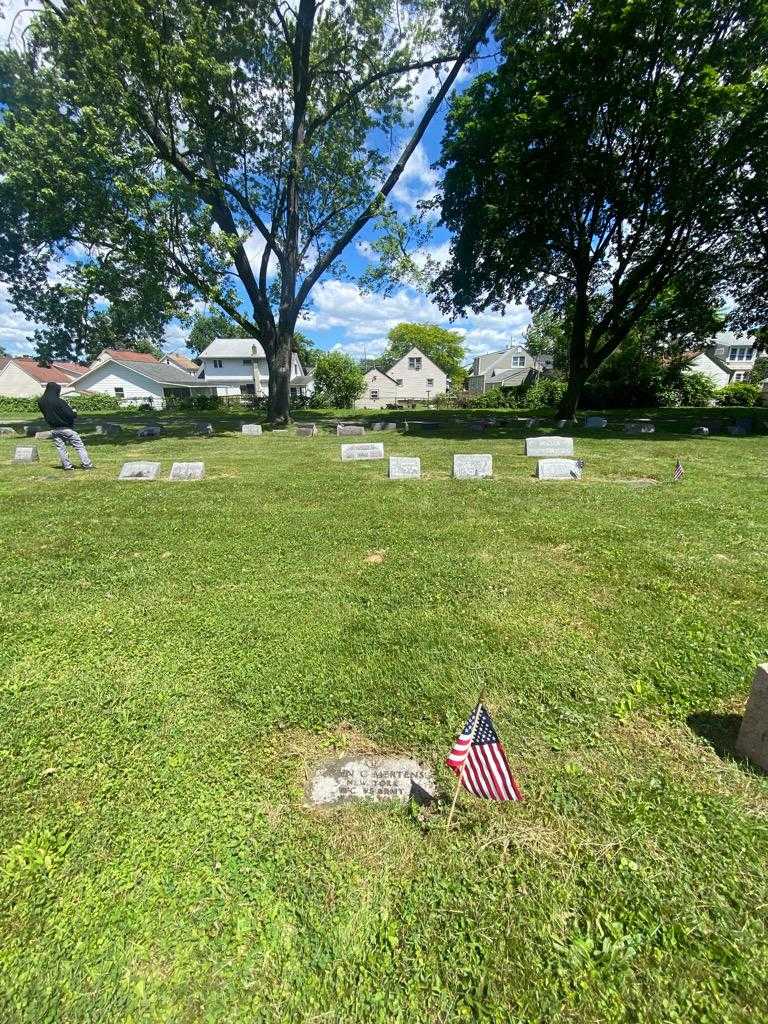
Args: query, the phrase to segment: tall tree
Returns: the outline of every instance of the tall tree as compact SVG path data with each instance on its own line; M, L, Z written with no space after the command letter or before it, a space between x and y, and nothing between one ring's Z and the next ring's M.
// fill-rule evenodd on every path
M388 332L388 346L381 358L381 366L389 368L412 348L417 347L446 373L454 385L458 385L467 374L463 366L466 354L460 335L455 331L446 329L434 324L426 323L399 323Z
M725 287L732 233L734 188L764 130L767 91L761 68L768 43L765 5L759 0L705 0L645 2L558 0L503 19L497 31L504 59L497 71L477 77L465 94L454 99L443 147L442 218L455 233L451 261L436 283L437 296L446 310L501 308L508 302L527 300L532 309L570 310L568 387L559 413L573 416L586 380L620 345L657 299L672 283L684 308L718 306L717 296Z
M217 312L198 312L193 315L190 332L187 339L187 347L198 355L213 342L215 338L236 338L242 335L242 328L233 320L225 314Z
M284 0L43 0L43 9L28 32L25 53L4 53L0 70L0 190L22 209L15 265L9 276L13 295L20 280L42 277L54 248L78 243L90 245L94 268L144 265L178 308L197 296L218 307L264 346L270 370L270 418L277 422L289 418L290 347L298 316L319 279L334 268L345 249L367 223L391 214L388 198L438 108L491 25L495 14L476 4L414 0L404 11L397 0L300 0L294 5ZM436 73L436 82L422 111L413 111L422 72Z
M351 408L355 400L360 397L365 389L364 374L357 362L345 353L339 352L329 352L320 356L316 365L315 384L318 393L326 394L335 408Z

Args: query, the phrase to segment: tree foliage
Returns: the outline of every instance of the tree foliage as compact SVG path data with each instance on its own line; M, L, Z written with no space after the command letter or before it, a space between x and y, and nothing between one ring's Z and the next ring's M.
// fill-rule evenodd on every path
M343 352L330 352L320 356L316 364L315 385L317 391L327 396L331 404L337 408L351 408L356 400L361 396L365 388L364 374L357 362Z
M341 255L363 226L392 213L388 198L438 107L489 28L494 15L473 5L414 0L404 12L396 0L299 0L294 6L284 0L166 0L151 4L141 0L42 0L43 8L26 34L26 51L2 53L0 69L0 212L11 217L1 236L2 270L19 305L48 280L51 256L76 244L100 295L114 304L121 293L120 278L133 276L144 309L156 308L159 318L185 312L195 297L219 308L247 335L259 337L270 367L270 414L275 421L287 418L291 344L297 318L323 274L341 270ZM413 111L422 72L436 72L437 81L422 110Z
M466 354L460 334L431 323L401 323L394 326L387 335L388 345L380 361L383 368L389 368L406 354L413 346L418 348L446 373L452 383L463 381L466 374L463 364Z
M443 146L442 219L455 234L450 262L435 284L443 308L461 312L527 300L533 310L569 311L569 388L561 407L562 415L573 415L585 382L625 340L663 292L674 289L675 309L715 308L732 274L733 201L752 154L765 140L766 78L761 68L766 50L766 10L761 0L693 0L689 3L599 0L586 4L558 0L511 15L497 29L504 59L497 71L481 75L453 102Z
M187 347L198 355L217 338L235 338L243 336L243 330L234 320L222 313L214 312L198 312L193 315L189 334L187 340Z

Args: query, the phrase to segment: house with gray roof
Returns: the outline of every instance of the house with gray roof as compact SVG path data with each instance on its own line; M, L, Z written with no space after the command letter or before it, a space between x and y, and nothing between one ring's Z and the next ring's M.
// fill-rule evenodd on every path
M242 396L246 395L267 396L269 388L269 371L265 352L261 344L253 338L217 338L200 353L200 367L197 378L215 388L214 393L220 396ZM304 394L309 383L298 384L298 380L307 377L296 352L291 353L290 379L291 388L304 388Z
M71 387L78 391L93 392L115 396L125 406L147 404L159 409L163 408L169 398L184 398L196 394L210 394L215 393L211 386L178 367L153 359L122 359L102 353L98 360L81 375L71 382Z
M523 345L512 345L508 349L486 353L475 358L468 377L467 386L470 391L483 393L495 387L516 388L528 382L539 371L552 369L553 361L550 356L533 356Z

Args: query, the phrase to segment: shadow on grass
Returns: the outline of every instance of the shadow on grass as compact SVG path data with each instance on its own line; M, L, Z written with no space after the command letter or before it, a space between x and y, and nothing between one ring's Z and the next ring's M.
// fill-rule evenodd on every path
M746 772L763 778L768 774L745 758L736 751L736 744L743 717L737 714L719 713L706 711L693 713L685 719L691 731L703 739L720 759L734 761Z

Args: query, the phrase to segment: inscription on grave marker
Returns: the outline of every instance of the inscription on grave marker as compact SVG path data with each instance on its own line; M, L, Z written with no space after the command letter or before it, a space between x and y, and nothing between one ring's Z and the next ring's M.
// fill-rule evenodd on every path
M578 459L546 458L538 460L537 467L537 478L544 480L557 480L582 479L582 468Z
M39 461L39 452L37 446L16 446L14 456L12 461L25 463Z
M411 798L421 803L429 802L435 795L435 781L431 771L410 758L363 755L351 755L344 758L323 764L316 769L309 781L307 792L310 802L317 805L329 805L361 800L406 802Z
M259 424L243 424L241 427L241 432L243 435L254 436L262 436L262 426Z
M203 479L205 474L204 463L200 462L174 462L172 466L169 479L172 481L193 480L198 480Z
M550 436L537 437L525 439L525 456L572 456L574 452L574 442L572 437Z
M123 480L157 480L162 465L158 462L137 461L125 463L120 471L118 479Z
M492 477L493 471L493 462L491 454L473 454L469 455L455 454L453 458L453 476L458 479L481 478Z
M346 424L338 424L336 430L337 436L353 436L362 435L365 433L365 429L362 425Z
M383 443L369 443L367 444L345 444L341 446L341 461L375 460L384 458L384 447Z
M389 460L389 479L409 479L421 477L421 469L420 458L414 457L391 456Z

